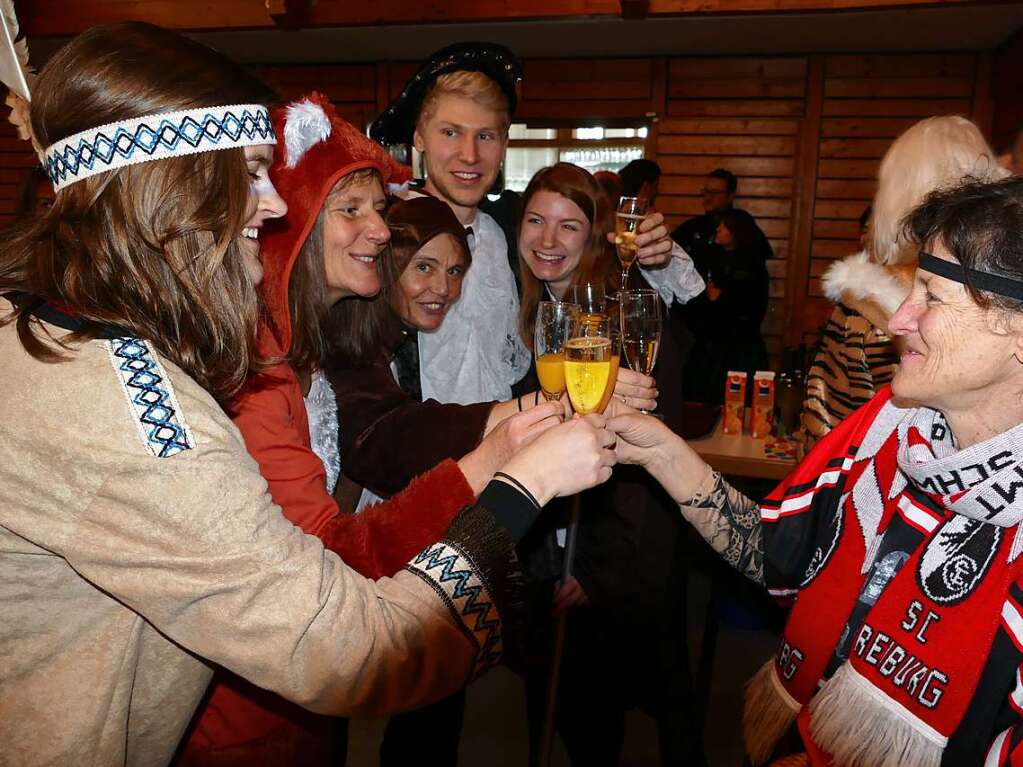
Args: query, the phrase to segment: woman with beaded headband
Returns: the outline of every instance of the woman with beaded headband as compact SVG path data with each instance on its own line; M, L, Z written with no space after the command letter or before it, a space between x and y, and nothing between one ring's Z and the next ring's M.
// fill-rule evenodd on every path
M313 711L336 714L387 712L449 693L498 659L507 627L512 547L550 496L607 477L609 434L589 424L574 427L573 447L591 460L573 463L564 486L512 459L507 467L535 497L508 482L493 481L443 535L390 580L369 582L282 516L222 406L230 404L249 376L270 366L255 342L260 309L251 276L258 270L258 231L286 208L266 177L275 139L266 108L273 94L224 57L179 35L140 23L88 30L55 54L37 80L31 115L58 193L51 211L10 231L0 252L0 640L6 655L0 674L0 731L6 764L168 764L210 677L210 665L220 665Z
M377 261L383 256L390 234L380 215L385 204L384 183L407 179L407 171L336 113L328 101L316 93L273 111L273 125L283 141L269 175L289 206L290 214L261 234L261 257L264 274L259 290L269 314L258 339L265 356L287 360L253 378L230 406L232 416L269 486L270 494L290 521L318 537L363 576L377 578L392 575L425 545L438 538L460 510L471 504L505 461L521 447L559 423L560 407L547 406L500 424L495 420L481 444L479 432L471 444L454 454L440 438L394 442L422 459L412 477L426 471L408 490L357 515L340 514L332 495L342 461L338 448L338 421L334 395L321 369L333 338L351 332L351 308L380 291ZM209 764L221 755L244 756L247 763L325 762L331 759L333 723L285 703L236 676L223 675L194 726L184 753L183 764Z

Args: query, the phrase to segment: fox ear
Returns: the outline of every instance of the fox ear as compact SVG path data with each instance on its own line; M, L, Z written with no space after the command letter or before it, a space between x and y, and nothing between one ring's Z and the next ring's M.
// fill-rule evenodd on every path
M287 106L284 130L284 140L286 156L286 167L291 168L296 167L308 150L331 135L332 129L331 121L321 105L307 99Z

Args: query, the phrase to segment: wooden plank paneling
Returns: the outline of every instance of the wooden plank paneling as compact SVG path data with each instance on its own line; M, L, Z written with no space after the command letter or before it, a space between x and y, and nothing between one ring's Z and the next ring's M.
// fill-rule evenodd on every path
M704 212L701 193L708 172L721 166L740 178L736 206L751 213L772 242L776 257L770 264L769 309L762 328L773 354L781 349L792 293L789 283L794 165L802 132L807 70L806 57L731 57L727 58L677 58L668 62L667 117L658 122L657 159L663 170L658 205L672 226L684 219Z
M915 122L928 116L954 113L971 114L984 106L975 104L978 77L984 77L978 66L978 55L969 53L929 54L828 55L825 66L823 114L820 131L807 289L808 297L820 296L820 277L834 260L859 250L859 217L874 195L879 162L895 138ZM813 332L813 328L803 323L803 333Z
M883 99L835 99L824 102L824 116L896 116L921 118L934 115L947 114L965 114L969 112L971 104L968 98L929 99L921 98L887 98Z
M794 154L796 142L793 137L761 136L695 136L663 135L658 140L658 154L718 155L790 157Z
M775 135L794 136L798 134L800 125L799 120L753 119L738 120L734 119L681 119L667 118L659 121L658 127L661 134L708 134L716 136L734 134L749 136L762 135Z
M723 116L746 117L782 117L803 115L803 99L777 99L769 100L753 99L749 100L733 99L709 100L687 99L669 101L667 113L672 116Z

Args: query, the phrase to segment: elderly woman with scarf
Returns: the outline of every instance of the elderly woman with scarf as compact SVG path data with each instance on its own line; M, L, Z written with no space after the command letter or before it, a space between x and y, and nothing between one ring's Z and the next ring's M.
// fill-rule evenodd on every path
M268 175L291 210L288 216L262 234L261 294L269 315L259 337L266 356L285 360L250 380L230 410L273 495L288 519L319 538L361 574L375 579L394 574L406 560L443 532L460 510L471 504L496 471L516 450L559 422L560 408L544 407L504 425L493 424L489 437L448 460L442 450L420 447L422 476L395 497L356 516L341 514L331 495L343 457L338 448L338 417L333 395L322 369L329 344L349 334L347 306L379 292L378 260L391 235L381 216L386 202L384 183L408 176L385 152L337 115L328 102L315 94L273 111L274 126L284 145ZM222 671L195 723L181 761L182 765L226 764L240 759L249 764L329 762L343 745L334 741L334 721L313 715Z
M820 344L807 377L807 391L801 415L800 438L808 448L892 380L898 358L898 350L887 332L887 322L909 291L916 266L916 250L900 233L901 221L928 193L960 182L967 177L990 182L1009 175L999 164L977 126L961 116L930 117L911 126L893 142L880 164L877 190L872 204L864 250L834 263L821 279L826 296L836 304L824 327Z
M889 332L904 344L893 382L823 438L795 471L759 506L733 489L680 439L650 418L627 414L608 423L619 436L619 459L644 464L680 504L682 514L730 564L792 605L778 654L753 680L748 691L745 724L747 750L758 765L777 755L793 721L809 764L842 767L920 767L1023 764L1023 588L1023 270L1023 180L1013 179L932 193L908 218L905 233L918 250L919 264L911 291L889 321Z

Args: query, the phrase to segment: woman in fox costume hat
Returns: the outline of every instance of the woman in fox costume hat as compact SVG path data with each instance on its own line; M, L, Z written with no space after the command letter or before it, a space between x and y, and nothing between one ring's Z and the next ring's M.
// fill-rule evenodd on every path
M338 422L335 396L322 371L332 335L350 332L344 307L348 299L373 297L380 289L377 261L384 253L391 234L381 216L386 203L385 184L407 180L408 171L336 113L328 100L315 93L272 112L273 126L282 143L268 177L290 209L287 217L250 234L261 240L260 291L268 316L258 336L264 357L284 361L250 380L231 408L233 418L285 516L304 530L319 537L351 567L371 579L392 575L447 528L456 514L470 504L509 458L544 432L560 423L561 406L546 405L490 426L487 437L459 451L457 464L444 445L415 445L424 474L393 498L356 515L341 514L331 494L339 477ZM181 765L270 764L316 764L336 760L335 721L312 714L223 671L193 727L181 760ZM567 448L572 437L556 439Z
M807 392L801 416L800 436L808 448L892 380L899 354L887 332L887 322L909 291L916 266L916 249L898 232L902 219L932 191L960 183L966 177L992 182L1007 176L977 126L961 116L936 116L917 122L897 138L885 154L878 173L878 188L872 204L865 250L833 263L821 279L826 296L836 304L824 327L821 343L807 377Z
M730 564L792 605L778 654L753 680L748 691L744 726L747 750L756 765L786 754L780 745L794 723L803 745L802 764L842 767L923 767L1023 765L1023 383L1023 179L974 183L932 194L909 217L905 230L920 256L911 292L891 318L888 330L905 344L893 382L828 434L789 477L759 506L733 489L687 445L655 420L632 414L610 420L608 427L619 434L619 460L644 464L680 504L681 512Z

